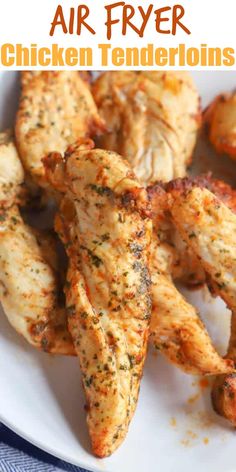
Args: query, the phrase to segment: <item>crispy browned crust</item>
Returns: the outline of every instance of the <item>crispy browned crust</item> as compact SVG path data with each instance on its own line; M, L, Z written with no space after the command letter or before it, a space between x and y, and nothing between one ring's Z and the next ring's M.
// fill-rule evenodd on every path
M176 179L166 184L161 182L157 182L147 188L152 207L152 216L155 221L160 218L164 220L169 214L169 205L170 199L168 194L180 193L185 194L195 187L205 188L213 193L234 212L236 212L236 190L232 188L229 184L221 180L213 178L211 172L195 177L188 177Z
M215 196L231 209L234 212L236 212L236 190L234 189L228 184L221 180L212 178L211 172L197 177L192 178L188 177L181 179L176 179L169 183L164 187L167 192L173 195L177 193L181 194L185 194L189 192L192 188L196 187L205 188L212 192Z
M212 390L211 396L212 400L212 404L215 411L221 416L225 418L234 426L236 426L236 373L216 377Z

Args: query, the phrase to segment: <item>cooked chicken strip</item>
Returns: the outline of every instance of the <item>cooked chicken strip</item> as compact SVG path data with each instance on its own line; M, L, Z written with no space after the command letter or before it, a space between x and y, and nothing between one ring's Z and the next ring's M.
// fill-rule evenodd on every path
M60 354L74 354L73 345L66 326L67 322L65 308L58 306L58 297L61 295L57 293L58 281L55 272L45 259L44 252L33 233L32 229L24 224L17 207L13 205L9 208L0 211L0 299L6 315L9 321L19 334L23 335L29 343L48 352Z
M177 186L173 185L172 191L173 201L171 208L171 213L175 223L182 237L197 255L201 261L202 265L211 278L211 282L215 292L221 296L232 311L236 309L236 267L234 254L236 249L236 241L234 237L236 233L236 215L212 193L204 188L195 187L183 191L179 188L177 182Z
M168 181L177 177L185 176L187 166L190 162L200 122L199 98L191 77L187 72L136 72L132 71L126 72L109 72L103 73L97 80L93 88L94 97L101 115L107 124L109 132L103 135L98 142L104 148L118 152L128 159L140 181L146 184L157 180Z
M172 213L176 223L182 235L201 260L203 266L210 277L213 290L223 298L232 311L231 334L227 355L236 361L236 322L235 318L236 308L236 269L235 256L236 244L235 240L236 228L236 215L213 195L208 190L199 188L193 188L186 192L180 192L176 189L172 192L174 199ZM236 379L235 374L217 377L214 385L212 394L213 404L217 412L228 419L236 426Z
M168 267L167 272L171 275L174 280L179 281L185 285L192 288L202 286L206 281L206 274L197 256L191 248L183 239L174 224L169 209L169 196L165 189L171 186L179 187L186 190L197 186L202 188L206 188L213 193L236 214L236 191L229 185L222 181L213 179L209 173L198 177L182 179L178 179L173 183L165 185L158 183L148 187L147 189L152 209L152 218L155 232L158 236L159 242L159 260L162 268L163 263L161 259L166 261L165 263Z
M74 349L67 328L65 309L58 304L58 280L56 272L53 268L55 261L55 256L50 248L50 254L45 258L45 239L47 239L47 251L51 243L45 235L40 233L38 241L32 229L24 223L16 203L24 178L24 172L16 150L8 132L5 136L1 133L0 140L0 299L6 315L13 327L33 345L49 352L54 352L64 354L74 354ZM49 260L53 261L51 266Z
M217 152L221 153L225 153L229 155L232 159L236 160L236 92L231 93L223 94L218 96L208 108L205 114L205 120L208 124L209 128L209 138L211 142L215 148Z
M233 366L232 362L226 362L217 354L203 325L199 319L195 308L190 305L176 289L171 279L173 276L182 281L185 269L190 282L197 281L205 283L206 275L195 252L186 245L179 232L179 239L183 246L168 245L167 240L173 240L173 235L176 231L169 210L172 197L159 184L148 188L149 197L152 205L152 216L154 227L154 234L152 241L151 271L153 286L153 307L150 332L150 341L173 362L185 371L198 374L221 373L225 368L230 370ZM197 185L210 188L233 209L236 210L236 192L229 186L220 181L216 181L208 175L192 179L180 179L166 186L179 191L188 190ZM194 279L190 277L191 261L193 265ZM159 241L156 237L158 234Z
M45 187L46 183L44 176L44 168L42 162L42 158L48 153L56 150L60 152L64 152L68 146L74 142L79 138L93 136L105 129L102 121L99 116L87 82L85 82L78 72L58 71L52 71L48 72L42 71L30 72L26 71L22 73L22 86L20 103L16 121L16 137L19 153L26 171L38 185Z
M69 269L67 277L66 295L69 315L69 327L80 362L88 407L88 425L94 453L101 458L110 454L119 446L126 434L129 423L135 410L146 351L151 304L150 289L150 279L147 267L149 247L151 235L151 222L148 217L148 201L146 192L139 184L126 161L116 154L101 150L92 150L92 142L87 142L80 147L68 150L64 158L59 154L54 153L44 160L51 185L66 195L62 201L56 228L63 240L69 256Z
M168 273L168 267L165 267L160 260L160 247L157 239L154 233L152 240L152 246L150 268L152 279L152 298L153 302L150 331L150 342L173 363L186 373L201 375L210 375L231 372L234 368L234 363L230 360L226 360L221 358L213 346L209 336L195 308L187 302L174 285Z

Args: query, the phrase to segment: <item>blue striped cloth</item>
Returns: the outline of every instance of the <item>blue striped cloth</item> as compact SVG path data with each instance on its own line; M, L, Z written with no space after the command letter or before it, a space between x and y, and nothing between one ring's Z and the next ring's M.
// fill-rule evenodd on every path
M1 424L0 425L0 472L75 472L87 472L85 470L67 463L52 456L32 445L17 435Z

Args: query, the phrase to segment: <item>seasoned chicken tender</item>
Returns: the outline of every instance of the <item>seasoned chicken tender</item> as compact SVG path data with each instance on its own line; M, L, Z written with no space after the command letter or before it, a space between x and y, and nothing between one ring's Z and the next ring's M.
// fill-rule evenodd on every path
M58 283L56 274L45 258L44 252L33 232L23 221L17 207L13 205L9 208L0 211L0 299L6 315L9 321L19 334L23 335L30 344L51 353L74 355L74 350L70 336L67 330L67 324L65 308L59 304L58 299L60 295L57 291Z
M100 114L105 121L109 131L100 137L98 143L104 148L118 152L128 159L137 176L144 185L158 180L167 181L177 177L185 176L187 166L190 162L200 122L200 115L199 98L191 77L187 72L168 71L164 72L136 72L132 71L126 72L110 72L103 73L93 85L93 92Z
M41 186L45 187L44 168L42 162L42 158L48 153L56 150L60 152L64 152L68 146L80 138L93 136L105 129L104 125L98 114L96 106L92 97L88 83L82 79L78 72L60 71L40 71L32 72L26 71L21 73L22 82L20 103L16 121L16 137L18 149L26 172L32 177L35 182Z
M146 191L140 185L126 161L116 154L102 150L92 150L93 144L89 141L76 148L71 147L66 153L64 158L59 154L51 154L45 160L47 176L53 186L64 194L56 224L56 228L65 245L69 258L69 268L67 277L66 294L69 322L69 327L80 362L88 408L87 420L92 443L93 452L100 457L105 457L114 452L126 435L129 423L135 410L146 352L149 322L151 311L150 278L148 268L148 260L152 226L149 217L149 206Z
M208 190L204 188L194 187L189 190L181 191L174 187L172 190L173 202L171 206L171 213L175 224L183 238L199 258L205 271L209 274L214 291L222 297L232 311L236 308L236 265L234 256L236 249L236 215L212 193Z
M36 238L34 230L25 224L20 213L16 202L20 193L24 177L24 171L11 137L8 133L0 134L0 300L6 315L11 324L30 344L49 352L65 354L73 354L74 350L71 338L68 332L65 309L59 304L58 283L58 276L54 268L56 264L54 252L52 248L51 238L40 232Z
M236 160L236 92L219 95L208 108L205 114L205 120L208 124L209 130L209 138L218 153L225 153L229 155L232 159Z
M165 189L177 187L183 191L197 186L202 188L206 188L213 193L236 214L236 191L231 186L220 180L214 179L210 173L192 178L178 179L165 185L158 183L151 185L147 189L152 209L152 218L155 232L158 236L159 242L158 246L159 262L160 267L165 266L167 272L169 272L174 280L179 281L185 285L192 288L202 286L206 281L206 273L200 262L198 257L189 245L184 241L174 223L170 213L170 196Z
M189 285L194 282L205 283L206 279L206 273L200 262L198 256L184 240L176 229L171 218L170 209L172 198L171 192L167 194L163 187L157 184L147 189L152 207L152 216L154 227L154 234L152 240L151 266L153 305L150 332L150 341L172 362L186 372L194 374L219 374L226 370L230 371L234 366L233 362L221 358L215 350L203 324L199 318L196 309L187 302L173 284L172 277L184 281L184 274ZM208 175L192 179L181 179L169 184L167 188L180 192L188 191L198 184L203 188L207 186L211 189L232 208L235 208L236 192L229 186L220 181L216 181ZM178 242L176 237L175 233L179 235ZM193 277L191 277L191 264L192 272Z
M232 311L231 334L227 356L236 361L236 323L235 319L236 307L236 267L235 256L236 244L235 240L236 230L236 215L213 195L208 190L199 188L193 188L184 193L177 190L173 190L173 199L172 214L178 227L182 235L198 256L204 268L210 277L210 284L215 293L221 296ZM236 425L236 378L234 372L230 375L222 376L216 379L212 392L213 406L217 412L231 421L234 426Z
M234 362L230 360L222 359L215 349L196 309L188 303L174 285L168 272L160 262L159 247L159 243L155 235L153 235L150 268L152 280L152 299L153 303L150 330L150 342L173 363L182 370L187 373L202 375L211 375L225 373L234 371Z

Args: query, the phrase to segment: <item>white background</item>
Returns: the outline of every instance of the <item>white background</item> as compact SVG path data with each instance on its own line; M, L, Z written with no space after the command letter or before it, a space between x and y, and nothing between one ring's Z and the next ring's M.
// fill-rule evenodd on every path
M93 69L100 69L100 57L97 51L97 44L107 42L106 35L106 28L104 24L106 20L106 12L103 6L115 2L115 0L84 0L80 3L88 5L91 11L90 16L90 23L96 31L96 36L92 35L85 29L81 36L67 34L63 34L60 27L56 31L54 37L49 37L50 26L59 2L63 7L67 19L69 15L69 7L78 7L78 0L42 0L38 1L26 0L9 0L5 1L1 0L0 23L0 45L7 43L21 43L28 47L31 43L36 43L40 46L47 46L53 43L57 43L61 46L68 47L94 47ZM199 47L201 43L207 43L209 47L235 47L235 30L236 4L235 0L181 0L177 1L169 0L153 0L154 10L166 6L172 6L178 3L185 7L186 13L183 21L193 34L189 36L179 29L176 36L157 34L155 30L155 16L152 14L145 32L144 38L139 38L131 29L126 37L121 36L121 23L113 26L113 36L111 42L112 46L126 47L145 46L149 43L154 43L155 47L175 47L180 43L184 43L189 47ZM146 0L130 0L126 2L135 6L142 5L145 10L150 3ZM121 18L120 7L113 11L114 18ZM137 24L140 24L140 15L137 11ZM164 23L162 24L164 28L168 25Z

